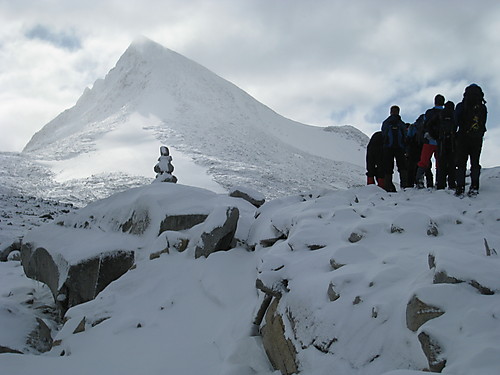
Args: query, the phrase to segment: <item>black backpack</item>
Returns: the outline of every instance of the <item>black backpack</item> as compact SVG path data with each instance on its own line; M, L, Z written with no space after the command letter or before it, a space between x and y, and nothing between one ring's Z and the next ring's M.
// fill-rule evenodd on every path
M442 140L453 138L456 131L456 127L454 119L454 111L455 107L453 102L448 101L445 105L443 110L439 114L439 139Z
M472 107L476 105L485 104L486 102L484 99L484 94L481 88L481 87L476 84L472 84L465 88L464 95L463 94L464 99L463 101L465 106L468 107Z
M483 90L478 85L472 84L465 89L463 101L464 121L466 128L465 134L472 136L482 136L486 130L485 124L486 122L486 109Z
M424 144L425 142L424 136L425 132L424 130L425 116L424 114L421 114L417 119L414 124L415 128L415 139L416 143L420 146Z

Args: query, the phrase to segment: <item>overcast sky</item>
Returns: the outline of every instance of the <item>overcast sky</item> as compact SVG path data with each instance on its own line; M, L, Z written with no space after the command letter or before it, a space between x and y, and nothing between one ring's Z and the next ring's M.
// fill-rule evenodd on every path
M61 112L73 106L85 88L107 73L134 39L143 35L201 64L244 90L285 117L311 125L354 125L368 135L379 129L392 104L400 105L404 122L412 122L432 104L435 94L440 93L453 102L460 101L465 87L473 81L482 86L488 102L488 131L482 159L483 166L500 166L500 111L496 108L500 98L500 0L176 0L0 0L0 151L20 151L36 131Z

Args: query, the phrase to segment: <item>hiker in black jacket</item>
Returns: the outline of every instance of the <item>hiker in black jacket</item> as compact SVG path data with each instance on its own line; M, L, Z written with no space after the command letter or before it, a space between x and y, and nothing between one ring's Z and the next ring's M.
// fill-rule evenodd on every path
M437 172L436 185L437 189L445 189L447 185L451 189L455 189L456 185L455 178L456 173L455 144L456 123L455 122L454 115L455 105L451 100L445 103L444 108L441 112L439 117L438 138L437 163Z
M377 183L378 186L384 189L385 188L384 181L385 171L383 161L384 157L383 150L383 135L381 131L377 131L371 137L367 147L366 160L366 165L367 173L366 171L368 185Z
M455 111L455 119L458 127L457 138L457 180L456 195L459 196L464 193L467 162L470 157L470 172L471 184L468 194L473 196L477 194L479 189L479 181L481 166L479 162L482 148L484 134L486 131L487 109L485 105L484 94L481 88L476 84L471 84L465 90L462 101L457 104Z
M392 181L392 178L394 170L394 160L395 158L400 178L400 184L403 188L407 186L407 176L405 154L405 138L406 126L400 116L400 107L393 105L390 110L390 116L382 123L382 132L384 141L383 146L384 155L385 175L384 179L386 191L395 193L396 189Z

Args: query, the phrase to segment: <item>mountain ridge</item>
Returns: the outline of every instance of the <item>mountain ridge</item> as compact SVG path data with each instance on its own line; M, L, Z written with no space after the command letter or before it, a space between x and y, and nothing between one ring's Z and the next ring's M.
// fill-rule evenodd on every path
M145 136L153 143L171 146L203 167L225 189L237 184L247 184L258 189L265 189L264 193L269 197L316 188L353 186L363 184L365 147L369 137L353 127L343 127L333 132L334 127L323 128L302 124L281 116L233 84L193 61L146 38L142 38L132 43L104 78L96 80L92 88L87 88L73 107L61 113L32 137L22 152L33 152L42 160L59 160L70 159L82 154L95 154L100 151L101 157L108 157L104 149L112 146L101 144L104 134L115 145L131 149L135 146L135 140ZM137 135L124 140L115 135L118 129L134 129ZM270 189L268 181L277 181L276 189ZM275 174L275 164L280 165L280 175Z

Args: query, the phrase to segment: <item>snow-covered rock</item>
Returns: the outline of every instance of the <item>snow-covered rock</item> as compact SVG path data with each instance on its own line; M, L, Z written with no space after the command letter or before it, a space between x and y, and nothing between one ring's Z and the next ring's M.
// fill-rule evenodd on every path
M258 208L265 203L265 199L264 195L257 191L247 187L238 186L230 188L229 195L233 197L238 197L246 200L251 203Z
M250 232L256 251L261 257L257 280L257 288L274 299L273 322L279 322L285 328L282 337L276 338L276 328L263 320L261 328L266 349L275 365L281 361L274 348L292 345L294 349L281 351L295 353L301 373L320 374L327 369L347 374L382 374L396 368L404 369L440 371L456 374L467 374L463 369L474 367L477 359L484 356L487 364L481 365L485 374L494 374L494 353L486 345L472 349L483 336L489 342L498 336L500 326L494 322L496 313L491 310L491 303L500 303L498 289L498 257L492 252L487 256L482 235L498 244L498 209L492 206L492 196L486 190L479 199L457 199L451 192L407 190L396 194L387 194L374 186L344 191L326 191L275 200L259 209L257 218ZM445 271L453 279L451 284L444 284L442 279L436 281L436 276ZM273 244L263 244L258 238L278 238ZM471 336L456 339L462 328ZM362 234L357 242L351 241L352 233ZM460 323L460 314L471 319ZM291 371L276 365L284 374ZM312 243L325 245L317 248L310 247ZM473 312L485 311L474 319ZM470 233L482 233L473 240ZM488 332L482 330L487 324Z
M237 228L239 217L239 211L237 207L220 207L213 210L203 225L203 232L197 245L195 251L195 257L197 258L203 256L207 257L214 252L219 251L226 251L236 246L236 242L234 236Z
M26 238L21 251L21 259L26 276L45 283L50 289L62 317L69 307L94 299L107 285L121 276L131 268L134 262L134 251L130 249L130 243L112 234L108 236L101 233L88 233L84 230L74 230L70 231L54 227L48 233L44 230L32 233Z
M216 251L228 250L236 245L235 235L245 241L248 236L249 221L253 218L254 207L246 201L214 193L207 190L180 185L153 185L133 189L94 203L72 214L60 218L56 223L33 230L24 239L21 252L22 263L27 276L47 284L62 315L71 307L93 299L110 283L120 277L131 268L137 258L142 259L153 254L160 254L170 249L183 250L190 246L196 257L207 256ZM151 249L147 255L140 251L147 243ZM177 240L183 236L186 242L182 247ZM243 217L240 223L240 208Z

